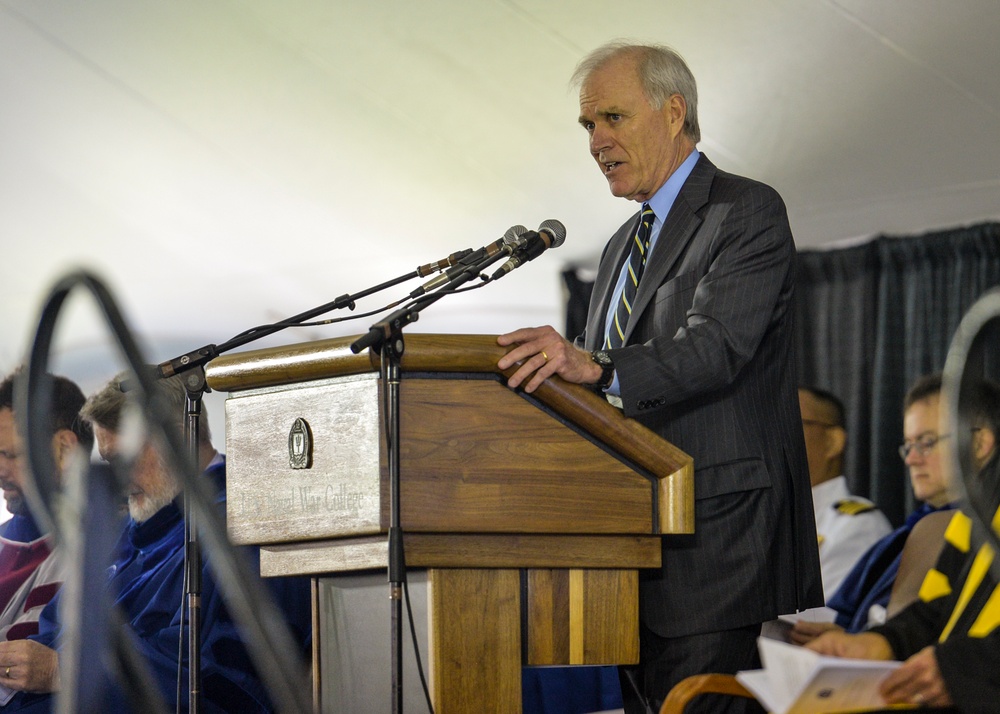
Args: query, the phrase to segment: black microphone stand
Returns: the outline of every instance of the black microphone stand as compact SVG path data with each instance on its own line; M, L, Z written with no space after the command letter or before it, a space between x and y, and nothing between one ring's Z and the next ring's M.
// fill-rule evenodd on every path
M402 591L405 578L405 559L401 526L400 489L400 399L401 360L405 349L402 327L418 320L420 311L474 278L487 266L507 256L508 251L487 257L459 272L440 288L404 306L370 328L369 332L351 345L351 350L356 354L366 348L379 349L381 360L381 375L386 387L383 392L383 406L386 417L386 434L390 495L390 522L388 536L388 579L390 586L391 693L393 714L403 714Z
M356 300L428 273L432 266L438 267L450 260L467 255L468 250L438 263L420 267L416 270L354 294L345 294L330 302L274 324L249 330L220 345L210 344L159 364L157 370L159 377L165 378L186 372L191 372L184 380L186 392L185 437L194 463L199 464L199 440L202 397L209 389L206 383L204 365L223 353L335 309L345 308L354 309ZM189 710L192 714L198 714L201 692L200 678L201 604L201 554L193 509L187 508L187 495L185 492L185 599L188 608Z
M201 579L202 564L201 551L198 546L196 514L190 503L190 495L186 489L183 496L184 514L185 574L186 589L185 594L188 610L188 664L189 714L199 714L201 691L200 687L201 599L202 586ZM200 426L203 394L207 391L204 368L200 366L191 370L184 378L186 394L186 413L184 434L192 462L200 469Z

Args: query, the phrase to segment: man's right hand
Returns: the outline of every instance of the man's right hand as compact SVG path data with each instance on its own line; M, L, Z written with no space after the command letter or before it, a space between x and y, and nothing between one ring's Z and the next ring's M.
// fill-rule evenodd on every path
M504 370L518 362L522 363L515 373L508 378L508 386L515 388L523 384L525 392L532 393L549 376L557 374L567 382L579 384L592 384L599 380L603 371L591 358L590 353L576 347L549 325L538 328L526 328L498 336L498 345L515 347L498 361L499 369Z

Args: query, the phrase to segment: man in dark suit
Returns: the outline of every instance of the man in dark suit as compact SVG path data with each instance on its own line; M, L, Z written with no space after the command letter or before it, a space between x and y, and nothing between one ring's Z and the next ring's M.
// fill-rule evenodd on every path
M699 138L695 81L683 60L669 48L612 44L598 49L582 61L573 77L580 85L580 123L589 135L590 150L614 195L643 203L643 210L619 229L604 249L589 309L586 333L573 345L550 327L522 329L499 337L500 345L515 347L498 363L502 369L521 361L508 385L532 391L554 373L573 383L598 385L631 416L693 456L695 467L696 526L693 537L664 537L662 569L643 576L640 587L640 665L621 669L626 712L656 712L670 688L683 677L700 672L730 672L757 667L756 641L762 621L823 603L808 472L798 402L792 337L794 246L782 200L771 187L720 171L695 148Z

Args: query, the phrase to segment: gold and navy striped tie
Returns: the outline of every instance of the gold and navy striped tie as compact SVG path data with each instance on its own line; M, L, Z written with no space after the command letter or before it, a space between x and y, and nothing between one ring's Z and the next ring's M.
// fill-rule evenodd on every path
M637 232L634 237L627 265L627 273L612 323L608 329L604 347L610 349L621 347L624 343L624 335L640 279L644 270L647 258L655 214L648 204L644 203Z

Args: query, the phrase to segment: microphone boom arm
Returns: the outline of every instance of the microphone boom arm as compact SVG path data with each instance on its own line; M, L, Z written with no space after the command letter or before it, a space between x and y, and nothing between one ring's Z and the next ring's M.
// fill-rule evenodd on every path
M267 326L251 329L235 337L220 345L209 344L159 364L157 368L160 377L166 378L206 364L219 355L248 343L301 323L330 311L343 308L354 309L357 300L407 281L415 277L422 277L441 267L456 264L472 251L460 251L437 263L423 265L413 271L354 294L345 294L332 301Z
M369 347L379 348L385 341L389 340L404 327L418 320L421 310L436 302L462 285L476 277L487 267L510 254L508 250L502 250L496 253L487 255L478 261L471 264L453 275L442 285L426 295L421 295L372 326L366 334L354 342L350 348L356 354Z

